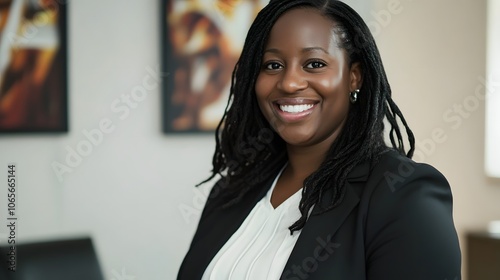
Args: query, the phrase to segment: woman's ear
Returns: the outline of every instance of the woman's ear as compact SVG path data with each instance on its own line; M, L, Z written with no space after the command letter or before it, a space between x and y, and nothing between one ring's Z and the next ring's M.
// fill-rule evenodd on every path
M363 73L362 72L361 66L359 62L356 62L352 64L350 68L350 89L351 93L353 91L361 88L362 84L363 77L362 76Z

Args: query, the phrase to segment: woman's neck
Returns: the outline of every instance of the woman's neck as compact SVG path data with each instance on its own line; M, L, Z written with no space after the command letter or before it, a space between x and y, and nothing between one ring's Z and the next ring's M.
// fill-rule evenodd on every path
M317 170L326 157L330 145L317 145L309 147L300 147L287 145L288 163L287 169L287 173L293 177L298 178L304 179Z

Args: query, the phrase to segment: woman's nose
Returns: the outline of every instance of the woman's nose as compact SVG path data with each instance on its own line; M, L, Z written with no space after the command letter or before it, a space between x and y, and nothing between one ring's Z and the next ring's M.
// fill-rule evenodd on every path
M301 68L295 67L293 68L288 68L283 71L281 78L278 84L278 88L283 91L287 93L294 93L303 89L307 88L308 83Z

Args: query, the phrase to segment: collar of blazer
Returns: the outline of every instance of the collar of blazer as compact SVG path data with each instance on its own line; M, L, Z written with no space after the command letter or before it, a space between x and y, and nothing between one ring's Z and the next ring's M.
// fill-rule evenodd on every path
M262 187L248 193L246 199L228 209L223 209L207 204L201 220L188 252L179 271L178 279L201 279L205 269L216 254L239 227L254 207L265 195L271 186L275 176L268 180ZM320 211L320 207L314 207L310 216L298 239L286 265L282 276L286 276L287 271L291 271L293 265L300 265L306 257L318 252L313 252L310 248L317 248L318 244L323 246L323 250L331 250L337 245L331 243L332 237L359 202L359 197L356 184L367 181L370 171L370 164L366 163L357 166L350 172L347 178L346 192L343 201L339 206L320 215L314 215ZM328 192L320 204L327 203Z
M363 186L362 182L366 182L369 176L370 169L370 165L367 163L356 166L349 174L347 180L346 191L342 203L336 207L326 212L320 214L321 208L315 205L297 241L285 266L281 279L300 279L292 276L295 272L294 267L304 267L304 265L310 258L319 260L327 258L342 244L336 244L333 238L336 233L349 215L359 203L359 194ZM319 203L327 206L330 189Z

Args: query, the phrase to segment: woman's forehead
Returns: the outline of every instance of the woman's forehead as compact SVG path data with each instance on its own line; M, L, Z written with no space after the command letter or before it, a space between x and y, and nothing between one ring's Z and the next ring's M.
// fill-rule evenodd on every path
M299 45L301 48L320 47L327 50L333 47L338 48L340 39L335 30L335 22L322 14L321 12L313 8L298 8L286 12L278 19L272 28L266 45L266 49L284 47L291 47Z

